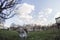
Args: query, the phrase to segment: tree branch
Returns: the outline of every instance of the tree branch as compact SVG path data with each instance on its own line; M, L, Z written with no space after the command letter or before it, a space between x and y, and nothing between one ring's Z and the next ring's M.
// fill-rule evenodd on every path
M6 6L2 9L7 9L13 7L15 4L14 0L13 0L8 3L10 4L4 5Z
M15 14L11 15L10 17L0 16L1 18L6 19L12 18Z
M7 0L3 0L5 1L1 2L0 8L2 8L2 7Z
M11 18L17 14L14 14L9 17L7 19Z
M15 0L11 0L10 2L9 0L4 0L3 2L2 1L0 6L0 13L1 15L0 16L1 18L3 18L3 19L9 19L9 18L12 18L15 15L15 13L14 14L11 14L11 12L8 15L7 13L5 14L5 13L2 13L2 11L5 9L7 10L8 8L12 8L14 5L18 3L15 3ZM3 7L3 6L5 6ZM9 1L9 2L8 1ZM6 4L5 4L6 3ZM10 16L11 15L11 16Z
M14 6L14 3L13 5L7 6L2 9L6 9L10 8Z

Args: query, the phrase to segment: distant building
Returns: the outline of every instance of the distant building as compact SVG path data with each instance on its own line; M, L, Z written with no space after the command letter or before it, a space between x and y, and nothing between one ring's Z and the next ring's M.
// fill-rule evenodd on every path
M0 24L0 29L4 29L4 24Z
M58 30L60 27L60 17L58 17L57 19L56 17L56 22Z
M56 24L59 24L60 26L60 17L54 19L56 19Z
M0 29L5 29L4 26L5 19L4 19L0 17Z

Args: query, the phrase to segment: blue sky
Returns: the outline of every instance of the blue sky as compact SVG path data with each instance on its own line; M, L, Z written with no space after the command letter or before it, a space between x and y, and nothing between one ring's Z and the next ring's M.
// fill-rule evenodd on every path
M39 24L44 25L55 23L55 18L60 16L60 0L22 0L21 4L16 5L16 8L19 8L16 10L14 10L16 14L17 13L18 14L14 16L14 17L7 20L6 21L5 26L10 26L11 23L20 24L20 25L29 24L34 24L41 25Z

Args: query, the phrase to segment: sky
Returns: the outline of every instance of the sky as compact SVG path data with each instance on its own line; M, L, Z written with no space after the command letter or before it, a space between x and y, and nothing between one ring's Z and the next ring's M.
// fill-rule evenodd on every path
M33 24L42 25L46 25L55 23L55 18L59 17L60 15L60 0L22 0L21 3L22 4L18 4L14 7L17 9L13 11L18 14L16 15L15 16L11 18L6 20L5 25L6 26L10 27L8 26L12 25L10 24L13 23L21 25L28 24Z

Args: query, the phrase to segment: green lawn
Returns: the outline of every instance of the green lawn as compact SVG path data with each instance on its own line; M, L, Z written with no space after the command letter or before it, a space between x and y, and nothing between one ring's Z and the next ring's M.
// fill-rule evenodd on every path
M29 36L27 40L60 40L60 30L48 30L46 31L34 32L29 33Z
M60 40L60 30L49 30L45 31L33 32L28 33L28 38L25 40ZM20 40L18 32L14 31L10 30L12 31L4 30L0 30L0 40Z
M19 40L19 37L17 32L16 31L12 31L4 30L0 30L0 40Z

